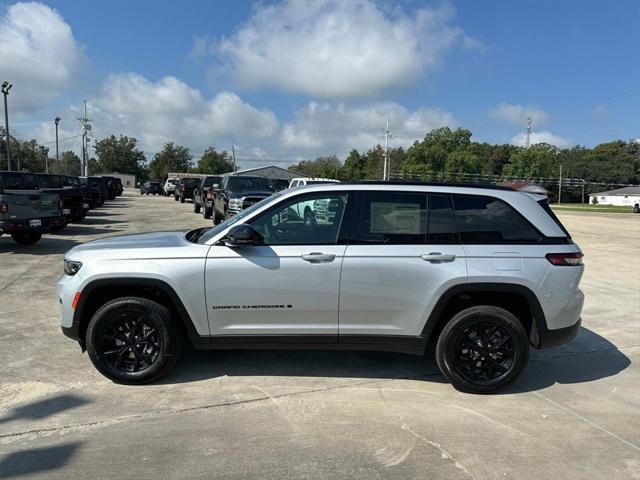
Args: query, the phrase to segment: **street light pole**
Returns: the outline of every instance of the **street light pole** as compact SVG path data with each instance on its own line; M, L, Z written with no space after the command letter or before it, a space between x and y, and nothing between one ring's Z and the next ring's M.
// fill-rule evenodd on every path
M6 81L4 81L1 86L1 91L4 97L5 122L6 144L7 166L7 170L11 172L10 149L10 135L9 131L8 108L7 97L11 88L12 88L12 84L10 84Z
M55 124L55 133L56 155L56 163L58 172L59 174L61 170L59 162L59 153L58 132L58 126L60 119L61 121L60 117L56 117L54 120ZM68 171L66 171L65 174L68 174Z

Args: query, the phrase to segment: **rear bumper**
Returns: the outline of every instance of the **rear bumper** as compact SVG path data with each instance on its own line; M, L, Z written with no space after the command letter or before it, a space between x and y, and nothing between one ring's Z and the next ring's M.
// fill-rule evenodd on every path
M39 217L24 219L0 221L0 231L9 234L17 232L31 231L45 233L58 226L63 225L67 222L64 217L60 216L58 217L53 217L37 218ZM31 227L30 222L35 220L40 220L40 226Z
M575 338L579 332L581 327L581 318L578 318L577 322L570 326L558 329L550 330L545 327L536 326L534 321L534 326L531 331L530 340L534 347L540 349L552 348L569 342Z

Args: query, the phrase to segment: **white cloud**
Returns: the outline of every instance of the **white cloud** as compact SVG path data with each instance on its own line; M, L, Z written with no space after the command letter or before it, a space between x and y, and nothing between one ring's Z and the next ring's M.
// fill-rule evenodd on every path
M393 136L390 145L408 147L417 139L422 139L426 133L433 129L446 125L453 126L455 122L451 114L442 110L424 107L412 112L401 105L391 102L382 102L353 107L349 107L342 103L335 105L327 103L310 102L306 107L296 112L294 120L284 125L281 137L283 147L302 151L324 151L328 153L342 153L341 157L352 148L367 149L383 142L383 133L388 115Z
M400 11L386 12L370 0L350 1L326 1L304 2L292 0L272 5L259 4L254 10L252 17L231 36L223 39L208 49L223 56L222 67L226 69L236 83L246 87L270 87L309 94L318 97L357 97L374 95L388 89L414 84L423 73L432 71L442 60L445 53L457 44L465 48L480 48L478 41L465 36L461 28L451 25L455 13L451 7L417 9L411 16ZM202 57L203 43L200 37L194 45L192 56Z
M541 143L546 143L561 148L571 147L575 144L574 140L556 135L548 131L541 131L539 132L532 132L530 138L530 144L533 145ZM510 142L511 144L519 146L526 146L526 132L521 132L512 138Z
M71 28L56 11L42 3L16 3L8 7L0 19L0 79L8 81L14 85L10 94L12 98L12 110L16 112L36 110L73 86L81 72L81 68L86 61L83 50L74 37Z
M513 104L502 102L495 108L489 111L489 115L493 118L517 125L522 126L527 125L527 119L530 117L534 126L539 126L547 123L550 119L550 114L535 106L525 106L518 104Z
M166 141L173 141L191 147L194 153L213 144L219 144L220 148L226 147L221 143L237 139L257 139L276 136L279 127L277 119L271 111L258 109L245 102L235 93L224 91L206 99L201 92L175 77L165 77L154 83L139 74L127 73L110 76L104 84L100 95L90 102L94 110L89 116L94 118L97 131L104 134L119 133L137 137L148 151L158 151Z

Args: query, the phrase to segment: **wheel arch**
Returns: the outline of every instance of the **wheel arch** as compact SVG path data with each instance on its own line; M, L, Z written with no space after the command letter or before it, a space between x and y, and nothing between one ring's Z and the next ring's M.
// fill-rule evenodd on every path
M168 308L185 335L193 344L209 343L208 337L203 337L199 335L188 312L179 296L171 286L163 280L146 278L110 278L92 281L84 287L74 313L73 324L77 333L77 339L82 349L85 350L85 336L88 323L95 312L105 303L119 297L135 296L155 301Z
M421 334L427 342L437 337L447 322L458 312L471 306L483 304L497 306L510 312L516 316L523 325L529 336L530 343L536 348L541 348L540 332L547 332L546 320L543 310L537 297L528 287L519 284L497 283L467 283L454 286L448 289L440 298L429 315Z

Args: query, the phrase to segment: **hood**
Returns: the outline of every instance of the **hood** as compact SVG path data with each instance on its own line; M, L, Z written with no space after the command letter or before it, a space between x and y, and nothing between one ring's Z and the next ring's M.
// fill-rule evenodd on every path
M164 232L157 232L138 234L115 236L88 242L77 246L68 251L65 256L72 256L79 253L92 252L103 250L107 251L139 249L145 251L149 251L153 249L179 247L191 244L185 238L186 231L166 231Z
M249 191L240 191L236 192L236 191L229 192L229 196L232 198L239 198L251 196L261 196L266 197L270 196L275 192L263 190L251 190Z

